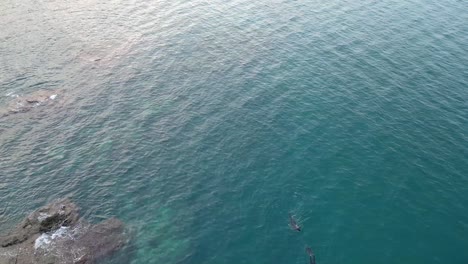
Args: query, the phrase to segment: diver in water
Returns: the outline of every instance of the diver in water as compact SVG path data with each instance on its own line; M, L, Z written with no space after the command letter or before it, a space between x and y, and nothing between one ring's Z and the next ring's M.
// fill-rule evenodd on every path
M311 248L310 247L306 247L306 251L309 256L310 264L316 264L315 260L315 256Z
M289 214L290 222L290 224L291 228L297 231L301 231L301 227L298 225L296 221L293 217L293 215Z

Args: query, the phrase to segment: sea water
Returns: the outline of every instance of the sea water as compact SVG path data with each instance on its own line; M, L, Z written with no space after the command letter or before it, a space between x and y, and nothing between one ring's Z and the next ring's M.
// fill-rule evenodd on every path
M0 6L0 106L7 106L13 95L24 96L39 90L56 90L53 103L37 107L26 113L5 116L0 119L0 232L11 228L28 213L54 199L69 196L81 207L83 217L95 223L109 217L121 218L133 235L132 242L109 263L174 264L308 263L305 246L311 246L320 264L430 263L459 264L468 263L468 2L457 0L365 0L359 1L247 0L65 1L40 0L29 2L3 0ZM288 226L288 213L294 214L303 229L295 233Z

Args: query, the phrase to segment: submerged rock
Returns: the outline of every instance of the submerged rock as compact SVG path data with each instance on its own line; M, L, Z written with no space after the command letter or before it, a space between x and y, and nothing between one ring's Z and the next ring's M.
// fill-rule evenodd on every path
M52 103L53 101L58 99L57 97L61 96L64 92L57 90L40 90L30 94L26 96L17 96L9 103L5 109L1 109L0 113L4 116L11 114L28 112L37 107L47 105Z
M28 264L60 264L64 263L85 264L91 264L121 248L126 244L128 239L122 222L114 218L109 219L94 225L86 221L79 218L78 207L68 199L58 201L54 202L32 213L27 217L13 230L7 235L0 238L0 264L17 264L21 263Z

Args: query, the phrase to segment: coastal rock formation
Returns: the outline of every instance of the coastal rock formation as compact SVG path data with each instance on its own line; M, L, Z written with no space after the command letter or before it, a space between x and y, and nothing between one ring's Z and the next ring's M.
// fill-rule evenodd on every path
M39 209L28 216L14 229L7 235L0 238L0 264L60 264L64 263L71 264L91 264L123 247L127 242L128 238L125 231L123 223L117 219L113 218L104 221L94 225L84 220L79 218L78 207L68 199L64 199L52 203Z
M21 243L38 234L53 231L51 230L56 230L62 226L66 226L75 225L79 218L77 206L68 199L55 202L43 207L27 216L10 234L4 237L0 237L0 247L7 247Z
M63 93L57 90L40 90L30 94L26 96L16 96L8 105L5 109L0 109L0 114L4 116L9 114L22 113L30 111L36 107L50 104L60 97Z

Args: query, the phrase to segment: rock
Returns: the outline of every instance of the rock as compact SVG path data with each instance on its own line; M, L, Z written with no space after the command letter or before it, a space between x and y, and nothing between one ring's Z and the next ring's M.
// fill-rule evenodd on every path
M124 235L124 226L122 222L114 218L112 218L95 225L90 225L83 223L78 227L61 231L57 233L49 235L49 243L46 238L41 242L35 244L36 252L34 263L73 263L88 264L93 263L111 254L126 244L126 238Z
M47 105L52 103L58 96L63 94L63 92L58 90L40 90L30 94L26 96L18 96L10 102L6 108L0 109L0 113L4 116L11 114L20 113L24 113L30 111L39 106Z
M52 203L37 210L24 219L21 224L16 227L10 234L2 238L0 236L0 246L5 247L20 243L37 234L57 229L63 226L75 225L79 217L78 207L68 199L64 199Z
M108 255L118 249L122 247L126 242L125 238L121 235L124 231L124 227L123 223L119 219L111 218L93 226L78 239L77 242L81 247L85 247L88 245L93 245L93 247L90 247L91 252L90 252L89 256L93 256L94 259L99 259L104 257Z
M1 244L0 251L0 264L16 264L20 263L31 264L59 264L63 263L78 264L92 264L109 255L124 246L128 240L125 230L124 225L120 220L113 218L106 220L94 225L84 220L79 218L78 207L68 199L64 199L52 203L32 213L19 225L5 237L0 237Z

